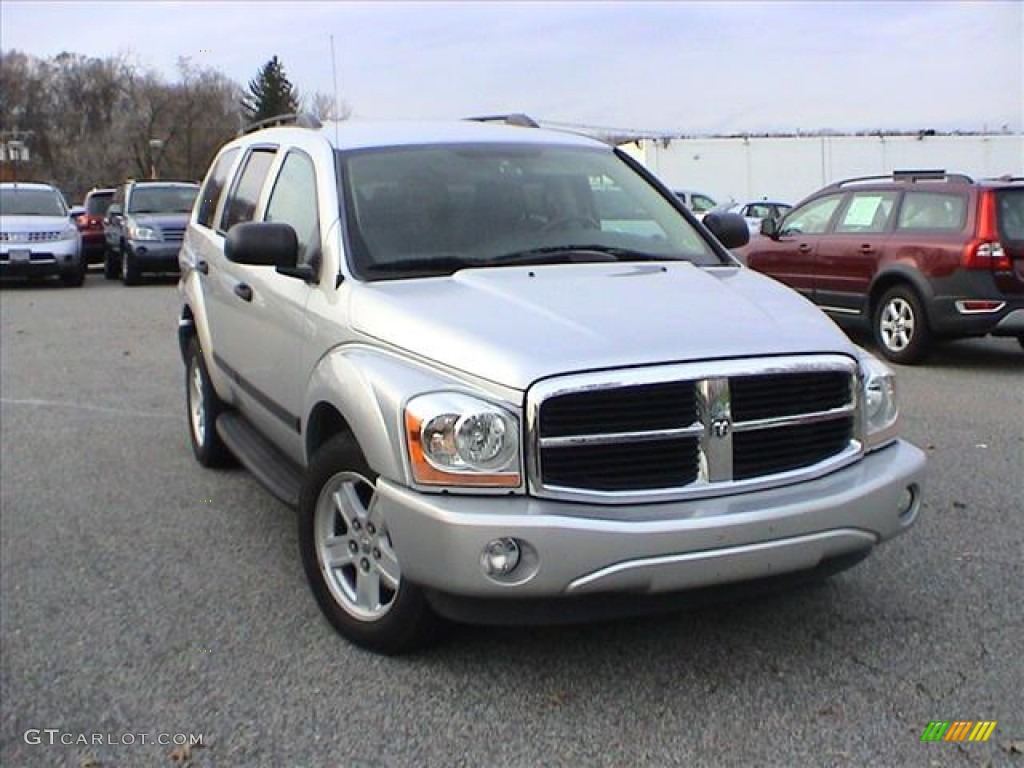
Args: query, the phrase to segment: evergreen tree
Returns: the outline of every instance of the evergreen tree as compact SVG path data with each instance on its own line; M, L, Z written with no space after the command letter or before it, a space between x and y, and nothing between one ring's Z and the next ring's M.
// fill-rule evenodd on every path
M248 91L242 98L241 105L244 114L249 122L255 122L281 115L296 113L299 109L299 93L286 76L283 65L276 55L261 68L257 77L249 82Z

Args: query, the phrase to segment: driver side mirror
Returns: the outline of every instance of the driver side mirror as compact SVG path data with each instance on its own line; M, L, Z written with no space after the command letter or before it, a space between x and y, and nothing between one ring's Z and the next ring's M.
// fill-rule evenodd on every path
M108 208L106 218L110 220L120 217L123 213L123 207L119 204L111 204Z
M769 217L762 220L760 224L760 234L773 239L777 239L781 232L779 220Z

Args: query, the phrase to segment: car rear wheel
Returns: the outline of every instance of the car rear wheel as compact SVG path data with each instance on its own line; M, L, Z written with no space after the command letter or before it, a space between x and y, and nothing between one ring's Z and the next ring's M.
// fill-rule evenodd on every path
M355 439L349 433L342 433L328 441L313 457L300 494L298 516L300 549L306 574L319 607L336 630L352 642L371 651L391 655L409 652L426 645L434 638L439 622L429 607L421 589L404 578L388 524L376 497L376 476L369 467Z
M190 436L194 454L199 463L207 467L215 467L228 466L234 463L233 456L216 431L216 418L226 408L214 389L209 377L197 338L193 336L188 343L186 354L186 398Z
M922 304L915 291L908 286L899 285L889 289L882 297L875 310L873 324L874 336L880 351L890 361L901 364L911 364L923 360L930 351L932 339L926 316Z

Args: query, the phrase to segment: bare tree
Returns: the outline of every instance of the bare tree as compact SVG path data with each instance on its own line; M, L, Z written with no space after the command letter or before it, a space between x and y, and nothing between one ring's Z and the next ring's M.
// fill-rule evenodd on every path
M346 120L350 118L352 113L352 107L345 101L336 102L334 96L318 91L304 101L303 110L321 121L338 120Z

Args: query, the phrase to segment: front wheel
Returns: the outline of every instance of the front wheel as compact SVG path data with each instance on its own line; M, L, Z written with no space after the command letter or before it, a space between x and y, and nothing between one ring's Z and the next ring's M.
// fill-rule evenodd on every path
M122 281L125 286L134 286L140 284L141 276L138 264L134 255L129 251L122 249L120 261L121 263L121 273Z
M68 272L62 273L61 278L63 284L68 287L80 287L84 284L87 267L86 262L83 260L76 268Z
M357 645L380 654L395 655L410 652L427 644L434 638L439 622L429 607L421 589L404 578L387 521L383 515L375 492L376 476L368 466L357 443L349 433L343 433L326 442L312 459L300 494L298 516L300 550L306 574L321 611L338 632Z
M188 344L186 354L186 398L190 438L194 454L199 463L207 467L217 467L228 466L233 463L233 456L216 431L215 421L225 407L214 389L209 377L197 338L193 335Z
M883 296L876 308L873 320L873 329L876 342L882 354L890 361L901 364L911 364L923 360L930 351L932 340L923 306L915 291L911 287L899 285L889 289Z

